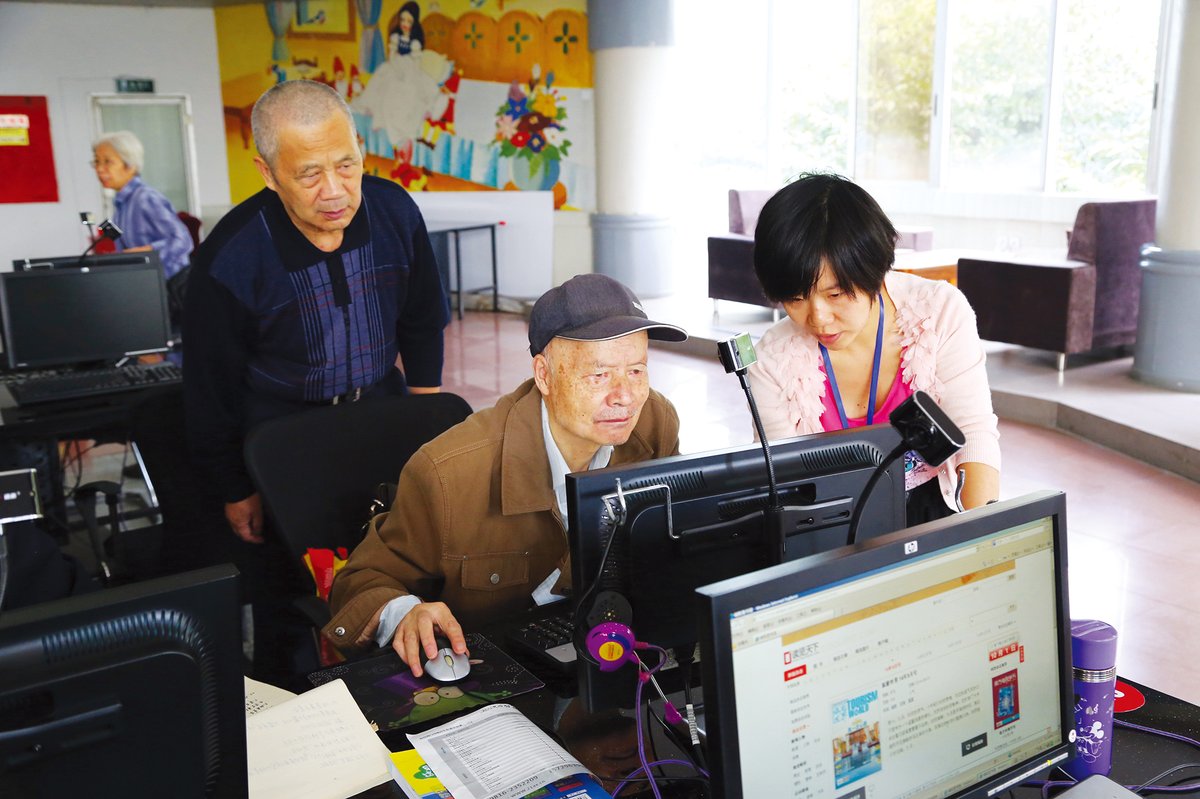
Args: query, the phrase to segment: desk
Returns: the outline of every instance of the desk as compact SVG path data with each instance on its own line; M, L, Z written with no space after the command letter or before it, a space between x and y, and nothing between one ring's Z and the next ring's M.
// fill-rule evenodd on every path
M575 757L601 776L624 774L638 767L633 738L633 719L617 713L590 716L582 711L576 699L559 697L569 695L570 686L547 679L548 688L506 700L544 729L552 732ZM1200 760L1200 754L1187 744L1117 726L1115 733L1114 765L1111 777L1122 784L1138 784L1176 765ZM1200 737L1200 708L1144 686L1132 684L1146 695L1147 703L1143 708L1116 717L1141 725L1195 738ZM668 782L660 785L664 796L681 797L702 795L694 782ZM390 782L358 795L364 799L404 796L399 788ZM411 747L401 730L381 735L384 744L394 751ZM1017 787L1013 792L1018 799L1040 798L1040 789L1031 787ZM667 756L673 745L659 737L656 742L660 756ZM423 726L436 726L450 718L446 717ZM650 724L651 734L658 733L657 725ZM683 777L687 770L679 770L676 774ZM610 781L606 786L611 791L615 785Z
M1140 784L1173 766L1200 761L1200 751L1182 742L1173 741L1161 736L1115 726L1111 779L1119 783L1133 785ZM1122 679L1142 692L1147 700L1145 705L1130 712L1114 714L1115 719L1200 740L1200 707L1131 681ZM1020 788L1015 791L1016 796L1027 799L1040 796L1039 789ZM1195 770L1177 776L1188 778L1189 783L1200 782Z
M7 387L0 382L0 441L57 440L76 438L104 438L128 442L135 412L140 405L151 398L181 393L181 384L151 386L131 391L34 405L24 407L18 406ZM157 501L151 482L142 465L143 476L149 492L151 505L156 507ZM61 474L43 475L43 479L59 479ZM43 497L43 505L49 509L51 497ZM123 518L150 514L138 512ZM139 466L142 457L138 453Z
M426 220L427 231L431 234L447 234L452 238L454 246L455 274L455 282L454 289L457 295L457 314L459 319L463 319L464 293L477 293L488 290L492 292L493 312L498 312L498 286L496 233L499 226L505 223L501 221L437 220ZM462 270L460 237L463 232L486 230L490 231L492 285L469 290L462 289Z

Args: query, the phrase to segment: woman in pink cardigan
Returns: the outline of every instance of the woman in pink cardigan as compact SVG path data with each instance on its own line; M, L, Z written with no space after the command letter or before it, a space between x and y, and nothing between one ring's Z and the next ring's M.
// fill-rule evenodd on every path
M755 234L754 266L766 297L782 304L788 316L767 331L757 346L758 362L749 369L752 387L768 440L887 421L891 411L916 390L926 391L964 432L966 445L938 469L926 465L914 451L905 455L909 524L947 515L953 507L958 468L966 471L961 503L969 509L998 498L1000 459L997 428L974 313L961 293L949 283L891 271L897 233L879 205L861 187L836 175L804 175L775 194L761 210Z

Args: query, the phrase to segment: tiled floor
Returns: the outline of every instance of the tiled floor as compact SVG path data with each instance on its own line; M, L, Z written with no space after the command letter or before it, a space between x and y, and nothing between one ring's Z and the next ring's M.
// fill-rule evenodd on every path
M1120 639L1118 667L1123 675L1200 704L1200 684L1194 664L1200 661L1200 635L1196 635L1200 601L1191 568L1199 566L1200 484L1073 435L1023 421L1001 420L1004 461L1002 495L1006 498L1045 488L1065 490L1068 497L1072 616L1102 618L1118 628ZM723 307L720 322L714 326L708 301L652 301L646 303L651 317L684 325L694 334L690 345L656 345L651 354L652 384L674 401L681 418L681 450L696 452L751 442L751 422L737 378L725 374L715 359L713 340L745 329L760 333L770 322L770 313L739 306ZM1060 380L1051 356L1023 351L1009 353L992 351L989 362L993 390L1030 402L1071 400L1091 415L1125 431L1117 437L1136 441L1138 424L1180 446L1193 463L1200 463L1200 396L1150 389L1127 379L1128 360L1073 367ZM461 395L476 408L485 407L530 375L525 321L517 315L474 312L447 328L445 388ZM1050 412L1026 410L1025 414L1046 422Z

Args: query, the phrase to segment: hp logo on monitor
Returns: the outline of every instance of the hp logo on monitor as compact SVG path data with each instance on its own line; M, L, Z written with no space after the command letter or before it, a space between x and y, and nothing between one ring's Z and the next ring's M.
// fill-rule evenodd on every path
M917 553L918 549L918 541L910 541L904 543L904 554L909 555Z

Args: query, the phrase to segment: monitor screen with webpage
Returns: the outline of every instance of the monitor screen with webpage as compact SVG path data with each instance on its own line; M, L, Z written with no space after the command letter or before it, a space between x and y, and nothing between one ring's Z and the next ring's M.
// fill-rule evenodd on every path
M29 270L0 274L0 314L2 318L6 365L11 369L82 364L114 360L128 356L168 350L171 336L166 289L159 260L156 256L133 263L114 264L99 268Z
M1066 572L1065 498L1061 493L1040 492L902 531L853 547L700 588L706 628L702 643L708 751L718 798L787 796L880 799L990 796L1050 765L1067 761L1073 720Z
M566 478L573 593L582 607L597 590L618 590L632 605L632 627L638 639L667 648L685 648L689 655L698 640L696 587L756 570L777 561L761 515L769 500L769 483L763 450L758 443L724 450L677 456L572 474ZM771 443L778 498L788 512L787 561L845 545L850 519L872 473L901 439L889 424L796 437ZM904 465L893 463L867 499L858 537L864 539L901 529L905 524ZM604 675L588 664L579 670L582 692L589 709L631 705L634 697L633 669Z

